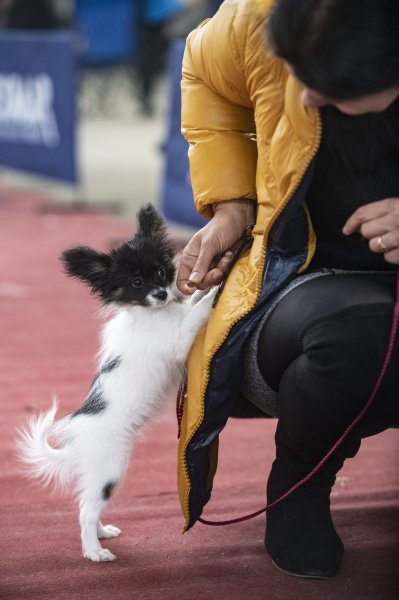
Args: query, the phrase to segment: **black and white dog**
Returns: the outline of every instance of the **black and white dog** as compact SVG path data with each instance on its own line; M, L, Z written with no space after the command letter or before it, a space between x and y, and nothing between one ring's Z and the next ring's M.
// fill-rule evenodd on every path
M98 539L119 536L120 530L114 526L101 524L100 515L126 471L133 443L141 427L160 413L172 391L177 390L188 354L195 337L208 318L214 297L214 290L205 294L199 290L188 301L181 296L175 286L174 253L166 235L166 229L161 217L150 204L138 212L139 229L134 237L108 253L102 253L87 247L80 247L66 250L61 257L68 275L82 279L101 300L103 304L114 309L113 315L104 326L97 374L85 402L77 411L55 422L57 403L46 413L31 420L26 428L20 432L18 444L20 457L28 465L31 476L41 479L46 484L55 483L62 489L73 489L79 498L81 536L84 556L94 561L109 561L117 558L100 544Z

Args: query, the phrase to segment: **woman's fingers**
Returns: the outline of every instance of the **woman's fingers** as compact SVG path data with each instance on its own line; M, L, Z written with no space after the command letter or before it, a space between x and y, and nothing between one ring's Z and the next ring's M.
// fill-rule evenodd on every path
M192 294L196 289L195 283L188 281L198 258L201 242L201 240L195 235L186 246L181 254L180 262L177 273L176 283L181 292L185 294Z
M209 238L211 239L203 239L199 251L197 259L188 278L188 281L194 284L198 287L203 282L204 278L208 275L214 260L218 252L218 247L215 243L215 239Z
M356 210L353 214L347 221L342 230L344 234L349 235L357 231L368 241L370 250L376 253L384 254L384 259L388 262L394 264L399 264L399 198L390 198L365 205Z
M233 252L227 251L220 259L220 245L217 236L205 236L202 231L195 235L183 251L177 276L177 286L183 293L192 294L197 288L202 289L216 284L220 281L230 262L233 256Z
M394 212L399 214L399 198L390 198L364 205L357 209L349 218L346 222L342 230L345 235L349 235L359 230L365 223L388 216Z
M234 252L228 251L218 262L214 268L211 268L204 278L201 283L201 289L205 289L212 286L217 285L221 283L224 277L229 265L234 257Z

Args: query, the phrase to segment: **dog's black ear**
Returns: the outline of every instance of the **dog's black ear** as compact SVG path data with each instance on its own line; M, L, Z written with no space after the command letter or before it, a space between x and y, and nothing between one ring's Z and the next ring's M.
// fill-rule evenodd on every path
M165 238L167 231L166 226L161 215L152 204L149 203L141 208L137 215L139 226L138 233L146 237L153 238L155 237L160 238Z
M107 254L100 252L88 247L76 247L64 251L61 255L60 259L64 266L64 269L67 275L81 279L90 286L93 292L99 292L102 288L107 280L112 263L112 258Z

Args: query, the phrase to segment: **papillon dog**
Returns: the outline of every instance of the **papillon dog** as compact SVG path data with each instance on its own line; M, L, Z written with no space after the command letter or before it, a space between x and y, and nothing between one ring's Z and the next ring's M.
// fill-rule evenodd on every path
M66 250L61 257L66 273L83 281L102 302L113 309L110 317L103 327L97 373L84 403L74 412L55 422L57 402L49 411L34 418L19 433L18 443L19 455L28 468L29 474L47 484L53 483L63 490L74 490L79 501L83 556L94 561L113 561L116 557L99 543L99 539L117 537L121 530L111 525L103 525L100 516L126 471L133 444L141 428L161 413L172 392L177 390L183 374L187 357L195 337L209 317L215 292L196 292L189 300L178 292L175 283L174 252L162 218L152 205L147 205L138 212L138 229L136 235L108 253L99 252L89 247L79 247Z

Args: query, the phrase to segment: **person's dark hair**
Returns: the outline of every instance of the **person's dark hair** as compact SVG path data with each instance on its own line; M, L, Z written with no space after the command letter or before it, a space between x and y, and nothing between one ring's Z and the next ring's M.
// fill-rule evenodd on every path
M275 0L267 23L267 34L273 52L291 65L297 78L310 88L337 100L346 100L380 92L393 87L399 84L399 0Z

